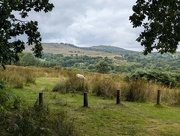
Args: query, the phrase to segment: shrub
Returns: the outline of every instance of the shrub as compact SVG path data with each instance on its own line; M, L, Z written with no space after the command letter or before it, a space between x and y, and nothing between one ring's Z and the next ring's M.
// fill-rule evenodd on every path
M7 102L11 100L13 97L12 93L11 92L11 91L4 89L0 89L0 104L4 106L5 106Z
M133 81L129 82L127 87L124 91L123 89L124 94L123 94L125 98L126 101L134 101L143 102L147 101L147 96L148 98L147 94L148 95L146 86L146 82L145 82L141 80L135 80L137 81Z
M21 135L26 136L52 136L50 135L57 136L74 136L78 135L77 131L72 121L69 121L66 112L62 111L61 111L57 114L50 114L48 108L44 106L45 107L39 107L35 104L36 105L32 108L30 107L25 109L21 112L14 112L0 111L0 121L0 135L10 135L17 136Z
M57 92L66 93L66 81L62 80L64 81L60 81L62 82L56 84L53 88L52 90L53 92Z
M104 73L102 74L108 73L111 69L111 68L106 61L102 60L100 60L96 65L96 71L100 73Z
M0 89L4 89L6 87L6 83L2 80L0 78Z
M3 87L0 88L0 105L1 107L6 109L9 108L19 109L20 107L20 103L21 99L15 95L14 94L11 90L6 84L7 83L3 82Z
M92 87L92 93L94 93L98 96L110 98L113 98L115 95L115 93L117 89L116 85L113 80L109 79L103 79L95 78L97 79L93 80Z
M72 92L88 92L88 86L84 79L80 79L74 76L69 77L68 79L56 84L53 88L52 91L57 92L65 93Z
M75 75L76 75L75 73L74 75L70 75L68 79L67 81L66 79L66 92L88 92L88 86L84 79L77 78Z
M52 128L51 135L55 136L53 135L66 136L78 136L78 132L73 121L69 121L66 112L61 111L61 112L52 116L51 117L49 121L49 122L51 125L51 130Z

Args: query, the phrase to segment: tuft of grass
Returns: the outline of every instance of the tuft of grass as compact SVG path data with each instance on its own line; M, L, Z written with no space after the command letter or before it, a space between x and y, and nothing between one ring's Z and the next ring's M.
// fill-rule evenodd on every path
M141 80L135 80L137 81L133 81L129 82L128 87L127 87L125 91L124 89L124 94L125 100L130 101L144 102L147 101L148 95L147 95L148 93L147 92L148 88L147 90L147 85L146 85L147 83Z
M66 93L66 81L64 80L59 83L55 84L55 85L52 90L54 92Z
M93 80L92 85L92 93L95 93L97 97L98 96L104 97L108 98L112 98L115 97L115 93L117 89L115 82L113 80L104 78L104 79L95 78L97 79Z
M180 90L176 90L174 93L175 100L176 100L174 104L179 105L180 105Z
M74 75L70 77L66 80L65 86L66 84L66 92L88 92L88 86L85 80L83 79L78 78Z

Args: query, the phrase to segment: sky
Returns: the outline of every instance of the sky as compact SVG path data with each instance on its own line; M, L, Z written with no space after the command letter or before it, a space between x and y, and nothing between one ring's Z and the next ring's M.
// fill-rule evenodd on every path
M47 13L39 12L41 13L32 13L29 15L30 19L38 21L39 25L39 30L41 34L42 38L42 42L53 43L70 43L80 47L87 47L99 45L109 45L131 50L142 51L143 48L136 40L141 31L132 27L132 25L129 20L129 16L133 14L132 7L137 0L49 0L54 4L54 8L51 12Z
M130 50L143 51L143 48L136 40L142 30L139 28L133 28L130 22L129 17L133 14L132 7L135 4L136 0L48 0L55 5L52 11L47 13L41 12L30 12L28 20L38 21L39 30L41 34L43 44L44 43L69 43L79 47L86 47L102 45L107 45L114 46Z

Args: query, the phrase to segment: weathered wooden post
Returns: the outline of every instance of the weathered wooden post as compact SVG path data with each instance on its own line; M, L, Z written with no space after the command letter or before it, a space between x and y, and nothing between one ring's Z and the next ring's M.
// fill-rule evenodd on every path
M39 93L39 106L43 106L43 93Z
M158 90L157 93L157 105L160 105L161 97L161 90Z
M88 95L85 91L84 93L84 106L82 107L88 107Z
M116 100L116 104L120 104L121 102L121 97L120 99L121 95L121 90L117 90Z

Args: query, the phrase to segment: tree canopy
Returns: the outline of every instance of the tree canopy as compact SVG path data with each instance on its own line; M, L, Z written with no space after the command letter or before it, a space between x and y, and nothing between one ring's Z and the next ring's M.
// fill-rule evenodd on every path
M163 53L169 52L171 53L175 53L178 47L178 45L180 41L180 1L178 0L137 0L135 5L133 7L133 12L134 12L129 18L132 23L134 28L140 27L144 27L144 31L140 33L139 38L138 36L137 41L141 43L141 45L145 47L144 54L146 55L152 52L155 48L158 52Z
M104 74L109 72L111 69L106 61L102 60L101 60L96 64L96 68L97 72L102 73Z
M25 48L25 42L18 37L22 35L27 35L27 44L29 45L33 45L32 50L36 57L40 57L41 55L42 48L41 43L41 36L39 31L38 30L38 22L36 21L26 21L29 12L32 11L39 12L41 11L48 12L52 10L54 6L52 3L49 3L49 0L0 0L0 62L3 67L6 67L3 65L10 61L14 61L15 62L19 60L18 53L22 52Z

